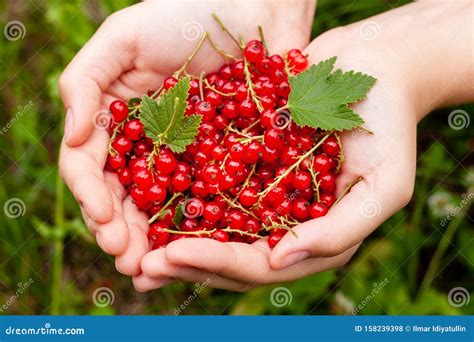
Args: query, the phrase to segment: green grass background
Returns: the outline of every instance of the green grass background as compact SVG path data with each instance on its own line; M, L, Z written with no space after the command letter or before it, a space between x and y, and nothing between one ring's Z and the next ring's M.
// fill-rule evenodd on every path
M19 20L26 26L25 38L10 42L2 36L0 46L0 128L16 116L20 118L0 138L0 203L2 207L8 199L19 198L25 203L26 211L20 218L12 219L0 212L0 314L171 314L195 292L195 284L178 284L146 294L137 293L132 287L130 279L119 274L114 267L114 260L97 247L80 218L78 206L58 176L57 160L64 112L57 92L57 80L62 70L107 15L132 3L126 0L20 1L7 0L0 3L0 16L2 27L11 20ZM474 314L474 298L467 305L457 308L449 304L447 294L453 287L463 287L472 293L474 280L474 234L472 214L466 204L447 225L440 224L449 209L460 205L463 195L474 191L474 172L472 155L474 122L467 128L460 130L449 129L447 116L454 109L463 109L473 117L474 106L467 105L438 111L419 125L419 155L416 188L412 202L390 219L365 241L351 262L341 269L321 273L292 283L260 287L242 295L208 288L188 304L181 314L347 314L353 306L366 302L359 314ZM320 0L313 30L314 36L328 29L353 22L387 10L403 3L398 1L366 0L353 2L342 0ZM286 286L292 293L292 303L280 308L270 304L270 293L278 286ZM102 286L111 287L115 298L113 304L103 307L93 305L92 292ZM367 302L367 297L386 278L387 284ZM25 289L26 281L32 284Z

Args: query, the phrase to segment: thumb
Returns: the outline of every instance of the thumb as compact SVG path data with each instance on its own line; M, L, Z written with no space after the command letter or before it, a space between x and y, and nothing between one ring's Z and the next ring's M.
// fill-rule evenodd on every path
M342 201L334 206L326 216L302 223L295 228L296 237L291 234L286 234L273 250L270 257L271 266L275 269L283 269L309 257L330 257L339 255L360 242L387 219L395 210L392 199L401 196L396 188L385 187L383 194L377 193L367 181L363 180L352 188Z
M85 46L79 52L67 67L59 79L59 88L60 94L67 111L65 123L65 140L68 145L73 147L81 144L89 137L94 126L94 120L99 111L102 95L111 83L118 79L123 71L129 66L132 59L131 50L127 45L129 44L124 35L119 35L122 15L114 15L107 20Z

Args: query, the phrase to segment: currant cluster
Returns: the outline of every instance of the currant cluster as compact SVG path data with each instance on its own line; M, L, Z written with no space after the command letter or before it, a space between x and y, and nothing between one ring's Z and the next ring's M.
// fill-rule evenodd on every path
M191 78L187 100L186 115L199 114L202 118L198 133L184 153L175 153L166 145L159 146L145 134L144 126L140 119L140 103L135 101L128 104L117 99L109 107L114 121L110 128L111 138L106 168L117 173L120 181L128 190L137 207L148 214L150 226L148 234L151 248L159 248L176 239L194 237L212 238L222 242L229 241L251 243L266 235L272 249L292 227L309 219L324 216L335 201L335 181L342 162L341 146L337 134L308 127L300 127L292 122L287 103L290 90L289 77L305 70L309 62L299 49L289 50L286 55L268 55L261 40L252 40L245 45L242 58L223 65L218 72ZM165 79L159 90L151 96L158 97L178 83L180 77L176 75Z

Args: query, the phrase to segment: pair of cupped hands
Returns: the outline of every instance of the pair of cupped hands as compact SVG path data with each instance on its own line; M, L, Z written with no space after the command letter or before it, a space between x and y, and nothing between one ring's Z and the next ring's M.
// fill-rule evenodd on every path
M175 282L206 282L209 286L236 291L245 291L262 284L292 281L314 273L342 266L351 258L366 237L385 220L409 201L412 193L415 172L417 107L409 86L403 76L407 67L403 56L390 50L393 33L376 31L396 20L399 15L385 14L346 27L334 29L309 42L311 24L314 17L314 3L303 1L254 1L250 2L210 1L195 2L151 1L138 4L111 15L66 68L59 82L61 96L67 109L64 138L62 143L59 162L61 175L78 202L87 225L96 238L98 244L106 253L115 256L116 270L132 277L134 286L139 291L148 291ZM147 217L137 209L114 174L104 170L109 136L107 131L93 124L98 112L107 109L112 100L139 97L151 89L156 89L164 79L181 67L198 41L189 38L189 25L208 31L216 45L228 53L238 56L240 51L233 41L222 31L210 15L216 12L229 30L247 40L258 38L257 24L263 27L270 53L282 53L296 47L308 55L311 64L334 56L338 57L336 66L343 69L360 71L376 77L377 81L366 99L353 107L365 120L364 127L374 134L359 130L342 134L345 162L336 188L339 193L352 181L361 175L362 180L324 217L305 222L295 228L298 238L288 233L272 251L262 239L250 245L239 243L223 243L210 239L180 239L161 249L150 251L147 236ZM207 42L187 69L192 74L217 70L225 62Z

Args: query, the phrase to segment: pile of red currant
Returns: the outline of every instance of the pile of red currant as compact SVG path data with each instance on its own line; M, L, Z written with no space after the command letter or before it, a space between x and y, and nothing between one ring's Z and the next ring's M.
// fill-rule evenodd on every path
M113 122L110 128L111 138L106 168L116 173L138 208L148 214L150 226L148 234L151 249L159 248L178 238L210 238L223 242L235 242L252 243L260 238L267 237L269 246L273 248L292 227L307 220L324 216L335 201L335 181L343 160L340 141L336 133L296 125L291 119L287 103L290 90L289 78L307 69L308 61L299 49L288 51L286 55L267 55L261 40L251 40L243 50L243 58L225 64L216 72L204 76L191 78L187 101L186 115L198 114L203 117L195 141L182 153L173 153L166 145L158 146L144 133L144 126L140 119L140 102L134 101L128 104L119 100L112 102L110 106ZM165 78L161 88L152 95L156 98L177 84L179 76Z

